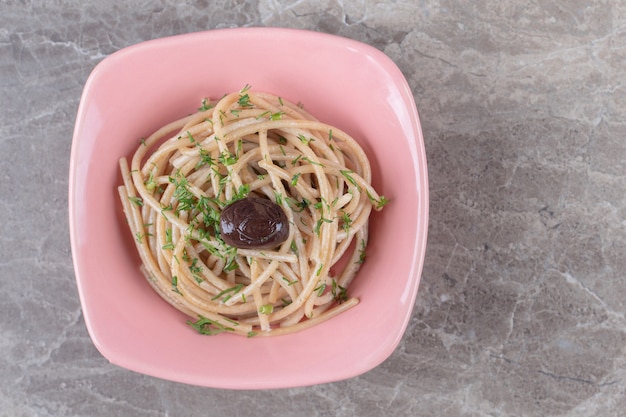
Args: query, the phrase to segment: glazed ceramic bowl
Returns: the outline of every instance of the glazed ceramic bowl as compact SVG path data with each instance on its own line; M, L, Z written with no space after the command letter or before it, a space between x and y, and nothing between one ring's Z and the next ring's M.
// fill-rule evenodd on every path
M78 289L87 328L96 347L109 361L124 368L165 379L202 386L238 389L261 389L303 386L346 379L371 370L390 356L401 339L411 315L417 293L425 251L428 217L428 186L426 161L419 119L410 88L398 67L376 48L351 40L317 32L271 28L243 28L201 32L149 41L120 50L99 63L87 81L78 110L71 155L69 198L71 243ZM347 132L358 140L371 160L374 187L392 201L383 210L372 215L367 259L348 292L361 300L357 306L328 321L298 333L275 337L247 338L230 334L203 336L190 329L184 316L153 292L139 270L140 263L115 190L121 181L118 171L118 158L131 155L139 140L170 121L195 111L204 97L220 98L225 93L239 90L247 84L257 90L270 92L303 104L314 116Z

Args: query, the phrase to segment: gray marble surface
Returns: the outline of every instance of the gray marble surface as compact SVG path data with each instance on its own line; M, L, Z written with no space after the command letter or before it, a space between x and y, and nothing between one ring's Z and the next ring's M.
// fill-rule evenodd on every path
M321 0L151 1L115 2L88 0L24 1L0 1L0 207L5 223L0 238L0 416L238 416L261 415L300 416L622 416L626 406L626 4L617 0L518 1L406 0ZM430 234L421 287L407 332L395 353L375 370L346 381L303 388L258 392L200 388L150 378L111 365L96 351L86 331L75 284L69 240L67 200L69 153L77 107L86 78L97 63L112 52L141 41L186 32L237 26L275 26L311 29L357 39L381 49L396 62L410 83L422 120L429 165L431 200Z

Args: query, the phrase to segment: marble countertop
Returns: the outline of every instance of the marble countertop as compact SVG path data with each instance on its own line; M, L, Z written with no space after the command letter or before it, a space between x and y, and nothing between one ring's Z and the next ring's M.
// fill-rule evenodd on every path
M469 1L277 0L112 2L68 0L53 2L8 0L0 3L0 167L0 202L5 224L0 240L0 416L245 416L249 415L312 416L620 416L626 408L626 4L618 1ZM76 111L84 84L93 67L110 53L140 41L181 33L236 26L272 26L301 28L331 33L365 42L383 51L396 62L408 80L420 112L428 158L431 196L429 238L419 295L406 334L392 356L374 370L350 380L310 387L267 391L233 391L195 387L151 378L112 365L97 352L87 333L75 283L69 239L67 197L69 157Z

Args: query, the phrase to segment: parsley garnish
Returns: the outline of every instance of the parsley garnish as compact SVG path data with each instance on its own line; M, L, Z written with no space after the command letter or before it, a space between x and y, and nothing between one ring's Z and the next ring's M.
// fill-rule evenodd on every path
M308 138L301 134L300 133L297 137L303 144L308 145L310 142L316 140L313 138Z
M198 109L199 112L203 112L208 110L214 107L214 104L210 103L208 99L204 98L201 102L201 106Z
M340 172L349 182L360 190L360 188L358 184L354 178L352 176L353 172L348 170L340 170Z
M332 223L333 220L331 219L327 219L323 217L321 217L321 218L317 220L316 225L313 231L316 235L319 235L321 226L324 222L328 223Z
M166 244L162 246L162 249L167 250L172 250L176 247L175 246L172 241L172 230L171 228L167 228L165 232Z
M323 282L319 284L314 290L317 294L318 296L322 296L324 292L326 289L326 283Z
M156 182L154 178L154 174L151 170L149 177L144 183L144 184L149 191L153 191L156 187Z
M229 300L233 295L239 293L243 287L243 284L238 284L238 285L226 289L217 294L216 296L211 299L213 301L222 298L222 302L225 302Z
M129 196L129 200L134 204L137 206L141 207L144 204L142 199L138 197L135 197Z
M363 264L365 260L366 254L365 250L366 246L366 243L364 239L362 239L360 243L361 246L359 250L359 259L355 262L358 264Z
M292 165L296 165L296 164L302 157L302 155L300 154L296 156L291 162Z
M267 315L272 313L273 311L273 305L271 304L266 304L261 306L260 306L258 311L259 311L260 314L264 314Z
M226 150L222 152L218 158L219 162L226 166L233 165L238 162L238 158L227 150Z
M286 282L288 286L291 286L297 283L299 281L297 280L289 280L287 277L283 276L282 279Z
M179 291L178 286L178 277L175 275L173 275L171 280L172 284L172 291L182 296L183 294Z
M230 327L227 327L222 324L218 322L199 315L197 321L193 322L189 320L186 322L199 333L205 335L214 335L228 331L234 331L234 329Z
M245 93L246 94L243 94L244 90L242 90L242 92L239 97L238 102L239 106L244 107L252 107L252 103L251 105L250 100L249 94Z
M192 192L188 188L188 180L183 176L177 173L175 177L169 177L169 182L175 185L175 190L173 196L179 202L176 208L176 213L178 214L182 211L186 211L193 208L195 202L195 198Z
M342 216L343 224L343 228L347 235L348 233L349 235L350 226L352 222L352 220L350 217L349 213L346 212L342 210Z
M338 284L334 278L332 281L331 290L331 292L335 301L340 304L348 299L347 290L346 288Z
M297 202L295 203L296 207L300 210L294 210L297 212L301 212L307 208L308 208L311 203L308 199L304 198L303 198L301 202Z
M198 258L194 258L191 263L189 267L190 271L197 282L200 283L204 280L203 279L201 275L202 271L202 267L198 265L199 260Z
M307 157L303 157L302 159L310 163L310 164L317 165L323 167L325 166L321 163L314 161Z
M282 118L285 113L281 111L274 113L270 115L270 120L278 120L282 119Z
M386 197L381 195L379 199L376 199L368 190L367 195L368 197L376 209L380 209L390 202Z

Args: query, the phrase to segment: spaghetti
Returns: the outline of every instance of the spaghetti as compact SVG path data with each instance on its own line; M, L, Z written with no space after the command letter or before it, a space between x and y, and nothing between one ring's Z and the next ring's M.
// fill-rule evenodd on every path
M370 164L363 150L353 138L339 129L318 121L300 106L274 95L253 91L247 86L240 91L229 94L216 101L204 100L197 113L168 124L141 142L129 163L125 157L119 161L124 184L119 187L120 198L142 262L141 268L152 288L167 302L190 317L189 324L202 334L232 333L246 336L283 334L298 331L326 320L356 305L359 299L347 296L347 289L362 263L368 239L368 220L372 209L379 210L388 201L372 187ZM220 216L224 209L242 199L251 197L269 200L285 212L288 230L283 242L269 248L237 247L225 243L220 228Z

